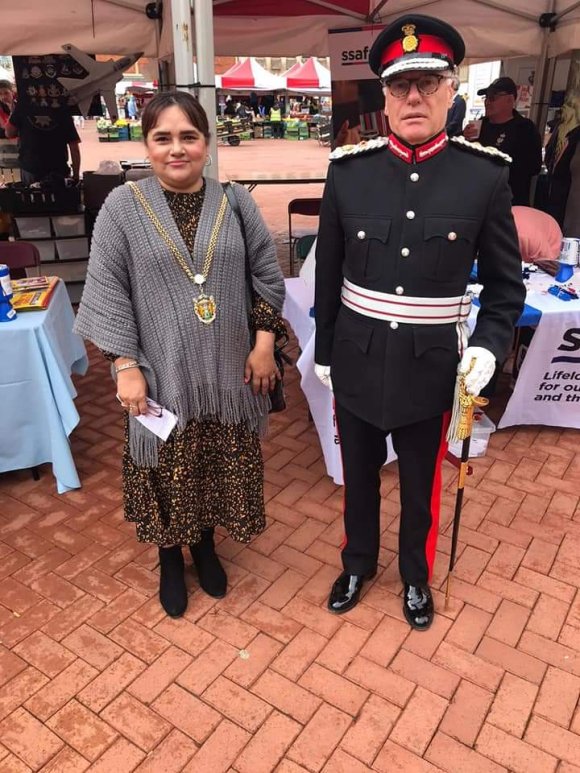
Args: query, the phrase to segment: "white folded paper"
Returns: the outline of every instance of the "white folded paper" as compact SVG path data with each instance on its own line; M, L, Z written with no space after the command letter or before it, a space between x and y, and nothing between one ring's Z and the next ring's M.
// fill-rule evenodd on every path
M147 397L147 402L150 412L146 414L135 417L146 428L165 442L177 423L177 417L171 412Z

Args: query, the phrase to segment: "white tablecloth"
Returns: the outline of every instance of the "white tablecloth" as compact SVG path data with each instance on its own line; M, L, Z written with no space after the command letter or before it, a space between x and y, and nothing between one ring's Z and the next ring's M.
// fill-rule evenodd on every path
M336 428L332 392L321 383L314 373L314 363L315 321L309 315L314 299L314 288L301 277L286 279L286 297L283 313L284 318L288 320L298 340L302 352L296 364L301 374L301 386L309 405L310 411L318 432L328 474L338 486L343 484L343 474L339 438ZM387 463L396 459L390 438L387 442Z

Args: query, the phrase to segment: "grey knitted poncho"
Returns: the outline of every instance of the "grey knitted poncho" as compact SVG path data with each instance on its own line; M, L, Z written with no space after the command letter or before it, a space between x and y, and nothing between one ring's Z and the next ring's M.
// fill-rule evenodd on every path
M269 407L269 398L254 394L243 381L245 361L250 350L245 273L244 244L235 214L227 208L204 291L215 298L218 313L214 322L206 326L196 318L192 304L199 292L183 271L127 184L112 191L101 209L94 228L87 278L74 329L105 352L137 359L147 380L149 396L178 416L178 429L183 430L189 420L216 420L222 423L246 422L253 430L263 429ZM244 220L255 292L280 312L284 298L284 280L277 261L274 243L250 194L242 186L234 186ZM223 196L222 185L206 178L206 191L191 257L174 221L158 179L153 177L138 182L140 189L194 273L201 272L215 219ZM156 467L159 439L130 417L129 438L130 455L138 465Z

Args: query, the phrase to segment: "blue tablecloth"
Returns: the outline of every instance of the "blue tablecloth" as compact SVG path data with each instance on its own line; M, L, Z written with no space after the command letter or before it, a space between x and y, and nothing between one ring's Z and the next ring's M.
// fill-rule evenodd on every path
M89 366L83 340L72 331L74 315L65 286L59 282L47 311L20 313L15 321L0 323L0 472L28 468L48 462L52 464L59 494L81 486L71 452L68 437L79 421L79 415L73 401L77 394L70 373L84 374Z
M520 317L516 323L516 327L537 326L539 325L542 314L541 310L529 305L526 303ZM480 307L479 298L474 298L473 301L474 305Z

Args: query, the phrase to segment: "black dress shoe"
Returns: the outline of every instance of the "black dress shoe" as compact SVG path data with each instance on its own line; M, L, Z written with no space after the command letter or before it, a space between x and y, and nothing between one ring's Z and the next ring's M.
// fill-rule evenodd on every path
M214 528L202 530L202 534L200 542L189 546L192 557L198 576L200 586L204 592L214 598L222 598L226 595L227 589L227 576L215 551L214 538Z
M423 631L428 629L432 625L434 614L434 607L432 595L428 586L415 586L404 583L403 611L407 621L414 629Z
M372 579L376 574L376 570L369 573L361 575L355 575L344 572L338 577L333 586L328 601L328 608L332 613L341 614L347 612L357 605L365 580Z
M162 607L170 617L177 618L183 615L187 607L188 597L184 577L184 561L181 546L159 547L160 577L160 587L159 596Z

